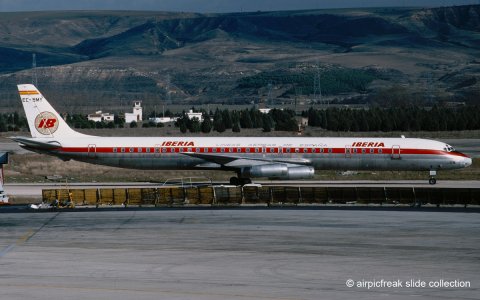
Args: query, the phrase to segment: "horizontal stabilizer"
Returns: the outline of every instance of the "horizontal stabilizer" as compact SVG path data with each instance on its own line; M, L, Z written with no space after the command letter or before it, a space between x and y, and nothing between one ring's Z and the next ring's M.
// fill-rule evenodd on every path
M11 137L11 139L17 142L22 146L42 150L50 150L57 149L62 147L60 143L57 141L51 141L47 142L39 141L33 138L23 137Z

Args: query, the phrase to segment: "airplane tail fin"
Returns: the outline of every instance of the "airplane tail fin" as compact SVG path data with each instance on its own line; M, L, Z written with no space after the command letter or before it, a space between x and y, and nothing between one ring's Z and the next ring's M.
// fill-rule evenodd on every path
M17 85L30 130L31 134L33 138L45 138L76 137L85 136L85 135L77 132L70 128L63 118L58 113L43 96L33 84L22 84Z

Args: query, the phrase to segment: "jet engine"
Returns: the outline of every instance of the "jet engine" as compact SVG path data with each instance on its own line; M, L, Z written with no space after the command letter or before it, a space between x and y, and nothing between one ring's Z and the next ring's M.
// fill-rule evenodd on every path
M287 165L283 164L269 164L265 165L261 165L249 167L242 170L242 177L252 178L261 177L274 177L283 176L287 175L288 171L288 169Z
M282 176L273 176L269 178L273 179L294 180L299 179L308 179L313 178L314 174L314 168L310 166L303 166L299 167L292 167L288 168L288 171L286 175Z
M266 165L261 165L249 167L242 170L241 176L246 178L267 177L271 179L282 179L286 180L303 179L308 179L314 177L314 168L310 166L289 167L285 164L268 164Z

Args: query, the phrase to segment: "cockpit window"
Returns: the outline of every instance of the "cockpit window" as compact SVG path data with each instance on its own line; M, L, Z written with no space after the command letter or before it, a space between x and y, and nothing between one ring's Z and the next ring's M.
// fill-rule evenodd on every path
M447 144L446 144L444 148L445 151L450 152L454 152L455 150L453 147Z

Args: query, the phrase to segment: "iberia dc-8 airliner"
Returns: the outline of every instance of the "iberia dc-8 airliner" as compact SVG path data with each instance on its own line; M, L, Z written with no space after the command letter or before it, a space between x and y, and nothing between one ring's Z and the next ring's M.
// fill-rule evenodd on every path
M53 155L65 160L71 159L91 163L126 168L168 170L225 170L235 172L237 176L230 179L231 184L242 185L251 182L251 178L264 177L274 179L290 180L312 178L316 170L406 170L429 171L429 183L436 184L436 171L463 168L472 164L471 158L442 142L432 140L412 138L356 138L290 137L279 138L275 137L105 137L87 135L74 131L47 101L33 84L20 84L18 88L29 126L31 137L12 137L21 147L33 151Z

